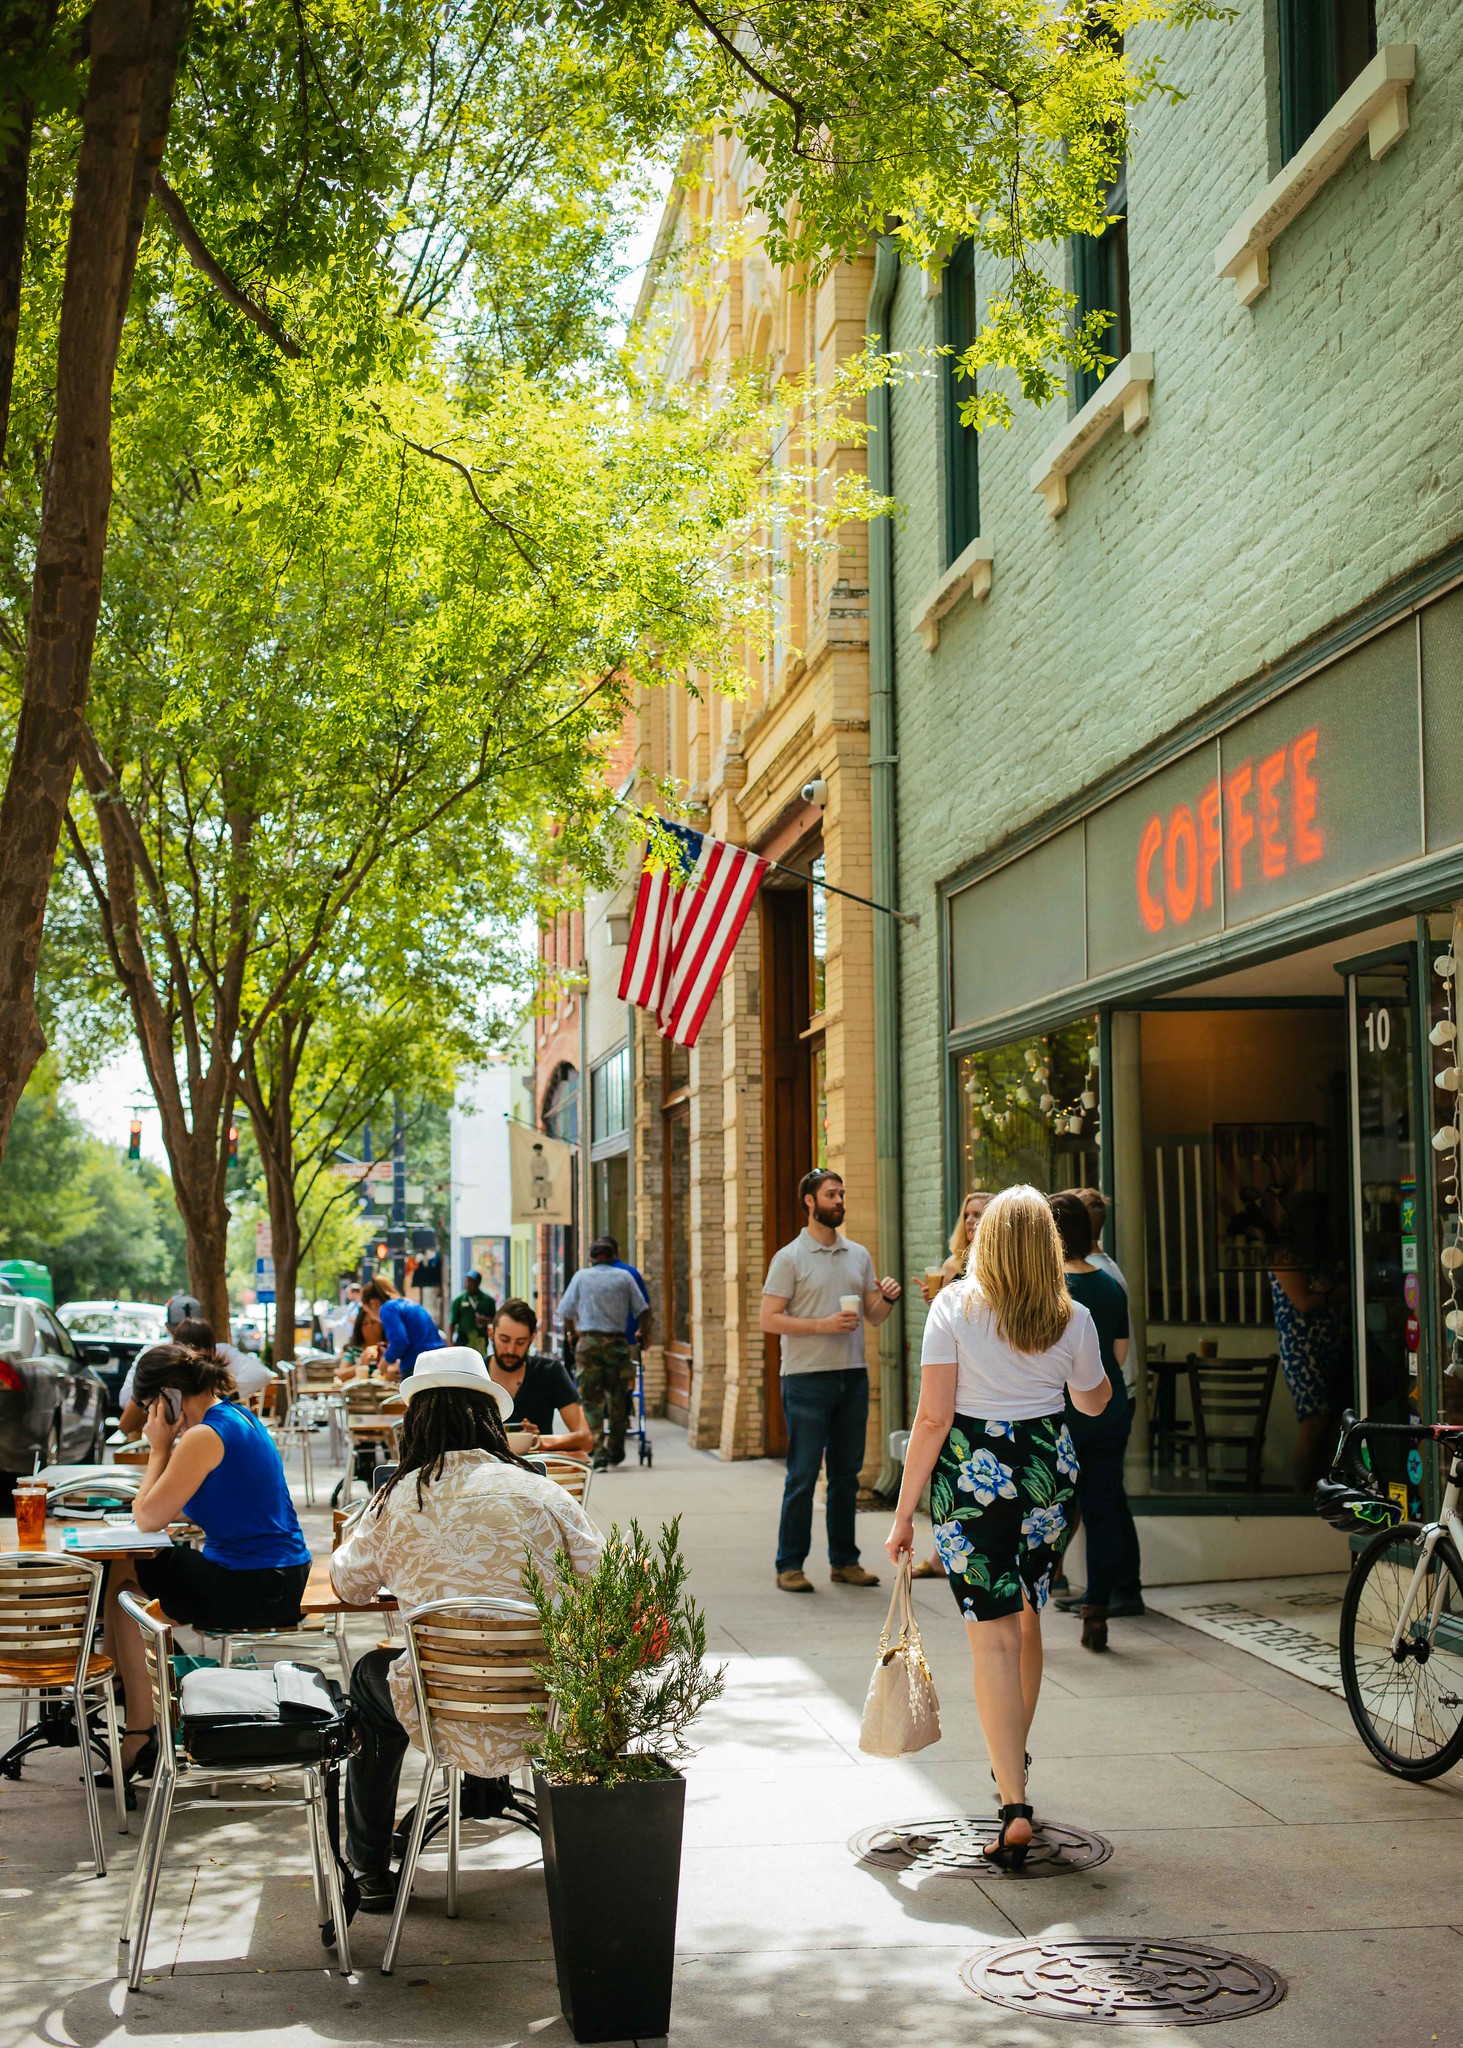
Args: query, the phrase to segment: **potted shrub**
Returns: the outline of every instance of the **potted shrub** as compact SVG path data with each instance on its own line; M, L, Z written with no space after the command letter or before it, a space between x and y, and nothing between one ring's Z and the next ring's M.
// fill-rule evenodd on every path
M542 1625L547 1657L538 1668L553 1705L534 1714L540 1739L534 1777L561 2005L576 2040L586 2042L659 2037L669 2030L685 1786L676 1765L688 1754L687 1731L700 1710L723 1691L724 1672L704 1667L705 1618L684 1592L687 1569L680 1550L678 1517L652 1543L634 1521L627 1534L612 1528L598 1567L579 1579L561 1554L559 1587L551 1592L530 1562L524 1578Z

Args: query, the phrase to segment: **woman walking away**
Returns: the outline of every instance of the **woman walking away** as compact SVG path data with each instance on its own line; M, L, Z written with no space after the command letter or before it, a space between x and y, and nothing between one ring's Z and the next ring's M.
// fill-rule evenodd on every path
M1083 1647L1099 1653L1108 1647L1108 1614L1142 1615L1141 1565L1137 1530L1125 1490L1124 1465L1133 1417L1132 1402L1122 1373L1129 1346L1128 1302L1123 1288L1092 1261L1092 1212L1077 1190L1052 1195L1050 1203L1062 1243L1068 1294L1090 1312L1097 1331L1101 1358L1112 1388L1110 1404L1100 1417L1090 1418L1069 1404L1067 1418L1080 1464L1076 1499L1086 1533L1087 1583L1080 1604Z
M1052 1572L1066 1541L1065 1503L1072 1497L1078 1466L1063 1414L1065 1387L1080 1413L1099 1415L1112 1394L1091 1315L1068 1295L1057 1227L1045 1197L1027 1185L994 1195L981 1218L968 1277L938 1294L925 1325L919 1404L907 1452L899 1501L886 1549L895 1562L913 1550L913 1512L929 1479L937 1545L969 1633L976 1706L998 1790L1001 1837L984 1852L1002 1869L1022 1867L1032 1838L1032 1807L1025 1801L1028 1738L1043 1673L1040 1622Z
M981 1217L991 1199L990 1191L976 1189L967 1194L949 1241L949 1253L935 1280L930 1277L932 1269L927 1268L918 1283L927 1309L942 1289L965 1274ZM937 1550L914 1566L912 1576L917 1579L936 1579L944 1576L944 1567Z

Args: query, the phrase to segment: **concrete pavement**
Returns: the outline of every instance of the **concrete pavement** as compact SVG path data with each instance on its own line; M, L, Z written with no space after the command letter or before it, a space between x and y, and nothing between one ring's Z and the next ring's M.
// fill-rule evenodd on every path
M687 1450L681 1432L660 1422L652 1471L630 1465L595 1481L595 1519L657 1521L678 1511L713 1654L727 1666L727 1694L701 1723L702 1747L690 1765L673 2042L687 2044L983 2044L983 2048L1099 2048L1113 2029L1005 2012L964 1989L959 1968L985 1946L1025 1935L1184 1936L1253 1957L1288 1979L1288 1997L1271 2011L1191 2035L1166 2026L1144 2028L1144 2040L1269 2048L1457 2048L1463 2037L1453 1973L1463 1968L1463 1904L1450 1885L1463 1782L1407 1787L1368 1764L1338 1699L1165 1617L1115 1624L1106 1658L1081 1652L1076 1619L1047 1617L1048 1679L1032 1742L1037 1812L1108 1836L1115 1854L1093 1871L1034 1882L877 1870L855 1860L848 1841L866 1826L989 1810L992 1794L970 1696L964 1631L942 1583L915 1589L943 1708L944 1739L910 1761L860 1757L857 1727L888 1589L834 1588L813 1559L814 1597L778 1594L771 1569L781 1467L725 1464ZM558 2009L540 1865L527 1835L468 1826L460 1919L444 1918L442 1858L429 1854L393 1980L377 1972L387 1921L359 1917L352 1930L358 1973L350 1983L326 1974L313 1921L303 1819L282 1806L249 1812L210 1801L176 1815L143 1992L125 2000L111 1973L132 1842L108 1833L109 1877L90 1877L74 1753L50 1752L17 1785L0 1784L0 2048L174 2044L470 2042L476 2048L569 2041ZM886 1516L860 1517L865 1561L878 1570Z

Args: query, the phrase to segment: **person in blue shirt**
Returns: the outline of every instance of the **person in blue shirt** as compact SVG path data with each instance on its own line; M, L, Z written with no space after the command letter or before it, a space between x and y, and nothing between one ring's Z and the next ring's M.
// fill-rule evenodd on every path
M650 1300L648 1286L643 1275L629 1262L620 1257L617 1241L611 1236L604 1240L615 1247L610 1263L616 1268L626 1272L635 1280L648 1304ZM647 1320L632 1313L627 1316L625 1335L627 1343L633 1345L643 1341L642 1328L649 1330Z
M362 1308L374 1308L382 1326L384 1364L397 1366L400 1380L409 1379L422 1353L443 1347L444 1340L430 1314L419 1304L398 1296L392 1284L378 1275L372 1278L362 1290Z
M155 1555L126 1557L113 1563L108 1573L106 1622L107 1642L122 1675L127 1712L122 1752L126 1777L148 1775L158 1756L150 1684L140 1631L117 1607L124 1589L158 1601L170 1622L218 1631L287 1628L296 1625L311 1563L274 1438L259 1417L239 1402L232 1372L222 1356L161 1344L138 1360L135 1393L147 1416L148 1469L132 1505L136 1528L155 1534L182 1516L203 1528L202 1551L172 1544Z

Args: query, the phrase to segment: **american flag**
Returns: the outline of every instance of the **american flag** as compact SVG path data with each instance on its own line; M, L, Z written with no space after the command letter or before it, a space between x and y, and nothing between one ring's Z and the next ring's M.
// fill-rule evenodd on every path
M655 1014L662 1036L684 1046L694 1045L769 861L668 820L663 827L676 841L678 857L674 865L642 873L619 996Z

